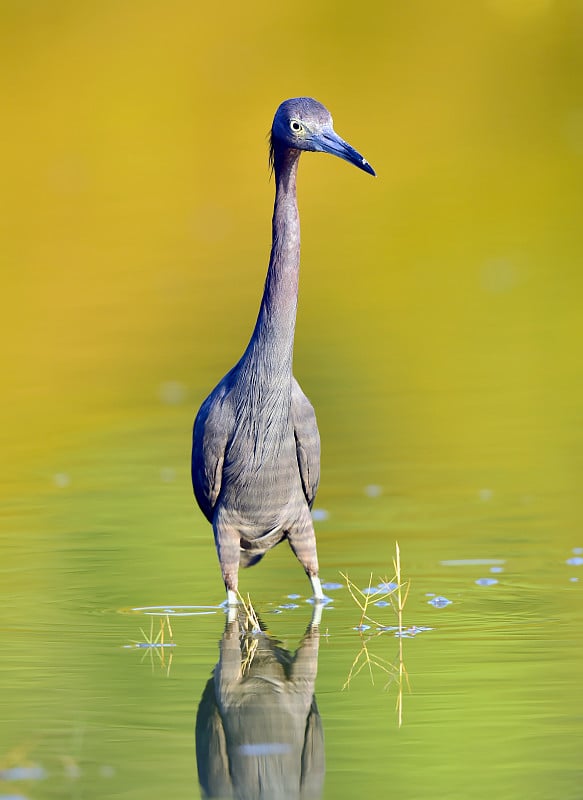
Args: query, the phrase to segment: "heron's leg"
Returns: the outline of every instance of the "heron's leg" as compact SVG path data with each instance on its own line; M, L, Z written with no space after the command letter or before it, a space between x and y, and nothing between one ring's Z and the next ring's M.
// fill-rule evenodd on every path
M218 515L213 522L213 527L216 547L224 583L227 591L227 603L230 608L238 605L237 595L240 552L240 534L233 526L226 523Z
M303 567L310 580L313 591L314 599L318 601L325 600L318 574L319 569L314 528L310 513L306 505L305 510L295 526L288 531L288 538L291 548Z
M322 599L315 596L315 599L318 601L313 604L312 618L309 626L310 630L316 630L319 626L321 622L322 617L322 613L324 605ZM322 594L322 598L324 597Z

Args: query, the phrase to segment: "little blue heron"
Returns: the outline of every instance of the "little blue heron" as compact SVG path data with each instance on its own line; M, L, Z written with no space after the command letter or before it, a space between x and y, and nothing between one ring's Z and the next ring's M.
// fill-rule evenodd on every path
M256 564L266 552L286 538L311 581L315 602L325 600L318 574L318 562L314 529L310 512L319 483L320 442L314 409L291 373L297 304L300 255L300 232L296 193L297 166L302 151L325 152L338 156L374 176L374 170L362 156L334 132L331 114L322 104L308 97L285 100L275 113L270 140L270 161L275 174L276 191L272 227L272 246L263 295L255 328L244 354L204 401L194 423L192 458L192 479L195 496L203 513L212 525L229 607L237 605L238 569Z

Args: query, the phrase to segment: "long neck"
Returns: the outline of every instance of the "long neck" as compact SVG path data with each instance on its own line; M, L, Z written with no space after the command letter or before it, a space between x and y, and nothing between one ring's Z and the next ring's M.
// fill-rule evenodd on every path
M272 227L272 247L262 300L255 328L245 355L255 361L260 360L266 377L274 375L291 375L298 294L300 251L300 231L296 192L296 178L300 152L296 150L286 150L280 153L276 152L274 166L275 170L276 190Z

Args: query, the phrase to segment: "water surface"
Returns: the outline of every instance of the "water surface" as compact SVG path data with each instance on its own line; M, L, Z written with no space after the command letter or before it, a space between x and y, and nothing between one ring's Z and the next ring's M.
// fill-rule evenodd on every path
M551 3L493 2L448 11L431 3L372 6L361 31L352 15L315 12L299 21L287 8L206 13L180 2L100 6L53 3L50 11L25 5L3 10L7 114L3 206L3 459L0 585L2 608L0 798L199 797L195 736L196 716L224 636L223 592L210 528L193 504L189 475L190 432L195 410L208 391L240 355L252 330L267 262L273 185L267 179L265 136L274 108L285 97L310 92L330 106L339 131L366 155L380 175L375 182L333 158L305 157L299 175L303 245L295 372L317 410L323 445L322 480L315 510L320 560L333 602L323 611L313 689L324 748L323 797L580 798L581 792L583 617L583 427L581 221L582 162L580 9ZM292 659L309 626L308 581L284 545L241 577L270 638ZM403 616L406 638L372 624L360 632L361 615L339 573L362 588L392 579L396 540L409 593ZM240 743L249 758L279 758L290 743L267 738ZM373 606L377 625L391 629L397 622L391 606ZM365 652L375 665L346 680ZM396 679L401 651L409 682ZM402 686L402 725L395 709Z

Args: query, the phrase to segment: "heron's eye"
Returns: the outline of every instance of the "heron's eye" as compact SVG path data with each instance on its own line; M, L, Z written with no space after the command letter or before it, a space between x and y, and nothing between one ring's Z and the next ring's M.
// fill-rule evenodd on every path
M297 120L296 121L295 119L290 121L290 126L291 130L295 133L299 133L301 131L303 127L301 123Z

